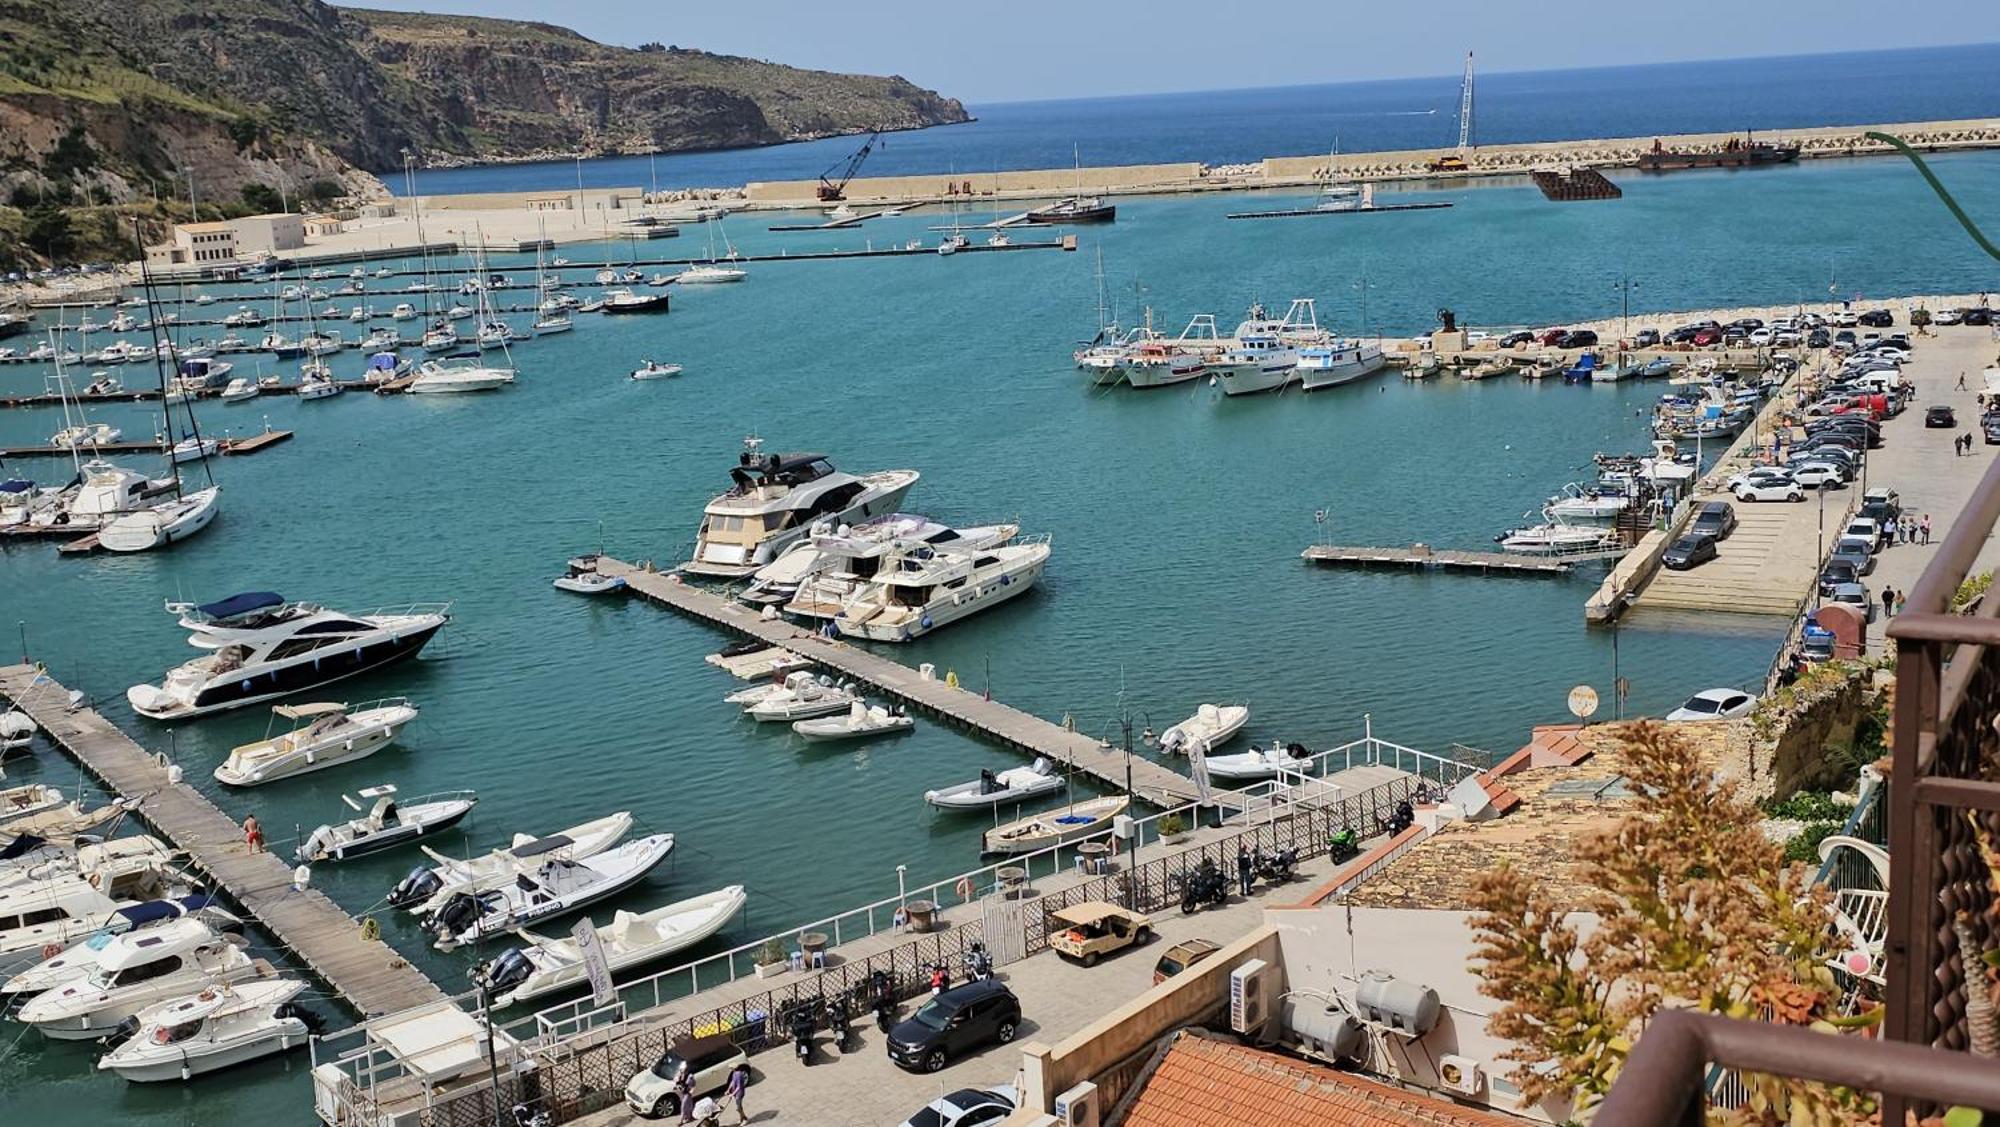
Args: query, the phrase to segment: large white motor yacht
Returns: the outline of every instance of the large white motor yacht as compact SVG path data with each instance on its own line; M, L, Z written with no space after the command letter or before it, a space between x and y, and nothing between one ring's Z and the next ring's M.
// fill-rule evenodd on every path
M1033 586L1043 572L1052 547L1047 534L983 550L938 549L920 542L898 542L896 551L882 561L876 576L844 604L833 623L842 634L882 641L907 641L1022 594Z
M761 454L755 438L747 440L737 466L730 470L734 485L707 504L692 559L680 565L688 573L722 577L745 577L776 558L779 552L823 521L852 524L896 511L920 475L916 470L890 470L858 476L838 470L820 453Z
M1002 523L959 530L921 516L897 513L880 517L849 527L824 521L814 526L810 536L787 547L773 562L758 570L742 597L746 602L783 604L786 611L811 617L831 618L862 583L873 577L879 560L897 540L921 541L938 547L985 548L1006 542L1019 532L1018 525Z
M411 394L442 394L484 391L513 383L516 375L514 368L486 364L476 354L424 360L417 367L415 377L406 390Z
M1343 338L1328 345L1301 349L1298 355L1297 368L1303 390L1311 391L1353 382L1383 371L1387 360L1378 344Z
M127 690L127 699L137 713L155 720L181 719L248 705L315 688L415 656L449 620L449 604L414 605L353 616L308 603L289 603L274 592L249 592L205 605L168 604L196 648L211 652L171 669L161 685L136 685Z

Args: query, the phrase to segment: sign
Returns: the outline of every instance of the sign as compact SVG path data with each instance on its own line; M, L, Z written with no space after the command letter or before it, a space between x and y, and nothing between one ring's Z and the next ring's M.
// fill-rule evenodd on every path
M598 932L588 917L578 920L572 931L572 936L582 956L586 974L592 987L593 999L597 1005L607 1005L617 998L616 990Z
M1569 692L1567 700L1569 710L1578 718L1586 720L1597 711L1599 704L1598 694L1590 685L1578 685Z

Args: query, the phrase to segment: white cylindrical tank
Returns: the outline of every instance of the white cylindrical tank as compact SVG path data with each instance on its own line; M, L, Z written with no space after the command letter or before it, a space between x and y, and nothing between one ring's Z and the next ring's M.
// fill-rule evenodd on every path
M1281 1013L1282 1027L1312 1055L1335 1062L1356 1057L1361 1047L1363 1030L1359 1021L1339 1004L1305 996L1293 995L1284 1000Z
M1408 1037L1422 1037L1435 1027L1439 1016L1440 1002L1437 992L1430 987L1400 979L1380 970L1371 970L1361 975L1356 993L1356 1001L1362 1018L1368 1022Z

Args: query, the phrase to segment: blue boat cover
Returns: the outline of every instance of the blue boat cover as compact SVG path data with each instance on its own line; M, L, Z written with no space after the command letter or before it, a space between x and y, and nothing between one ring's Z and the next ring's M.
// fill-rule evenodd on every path
M393 352L384 351L371 355L368 366L373 370L392 371L397 367L400 360L399 356Z
M233 617L254 611L283 605L285 599L275 592L246 592L212 603L199 606L198 610L206 616L219 619Z
M27 854L46 843L45 839L31 834L21 834L0 848L0 861L10 860Z
M30 491L34 488L34 483L26 479L11 479L0 482L0 493L24 493Z
M197 895L175 900L150 900L117 910L116 914L136 926L161 920L175 918L204 909L212 903L212 898L205 895Z

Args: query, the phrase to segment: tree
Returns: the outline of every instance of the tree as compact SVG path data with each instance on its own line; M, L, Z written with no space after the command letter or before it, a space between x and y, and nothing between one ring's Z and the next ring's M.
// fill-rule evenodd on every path
M317 204L324 204L338 198L343 194L343 190L338 182L330 179L317 179L306 185L305 197Z
M255 213L277 212L283 208L284 202L280 193L269 185L252 182L244 185L241 190L241 196L245 205Z
M1622 747L1632 800L1629 816L1579 843L1573 853L1590 893L1581 904L1558 899L1530 875L1505 866L1480 878L1474 893L1483 992L1501 1001L1488 1030L1516 1044L1503 1055L1521 1065L1509 1077L1530 1100L1569 1097L1585 1108L1603 1098L1652 1013L1668 1006L1834 1031L1873 1023L1873 1013L1858 1019L1837 1016L1841 996L1828 965L1844 949L1832 932L1827 894L1758 829L1759 813L1731 781L1718 780L1688 742L1651 722L1633 726ZM1867 1095L1779 1077L1747 1077L1754 1098L1739 1114L1750 1122L1862 1123L1874 1109ZM1568 918L1577 909L1596 917L1587 933Z
M43 173L52 180L65 181L78 174L89 172L96 166L96 154L85 135L82 124L75 124L57 141L43 161Z
M228 126L228 133L239 152L254 144L263 136L263 124L255 116L245 115L233 119Z
M58 207L41 207L27 213L24 240L29 246L42 253L52 263L68 259L76 248L76 238L68 211Z

